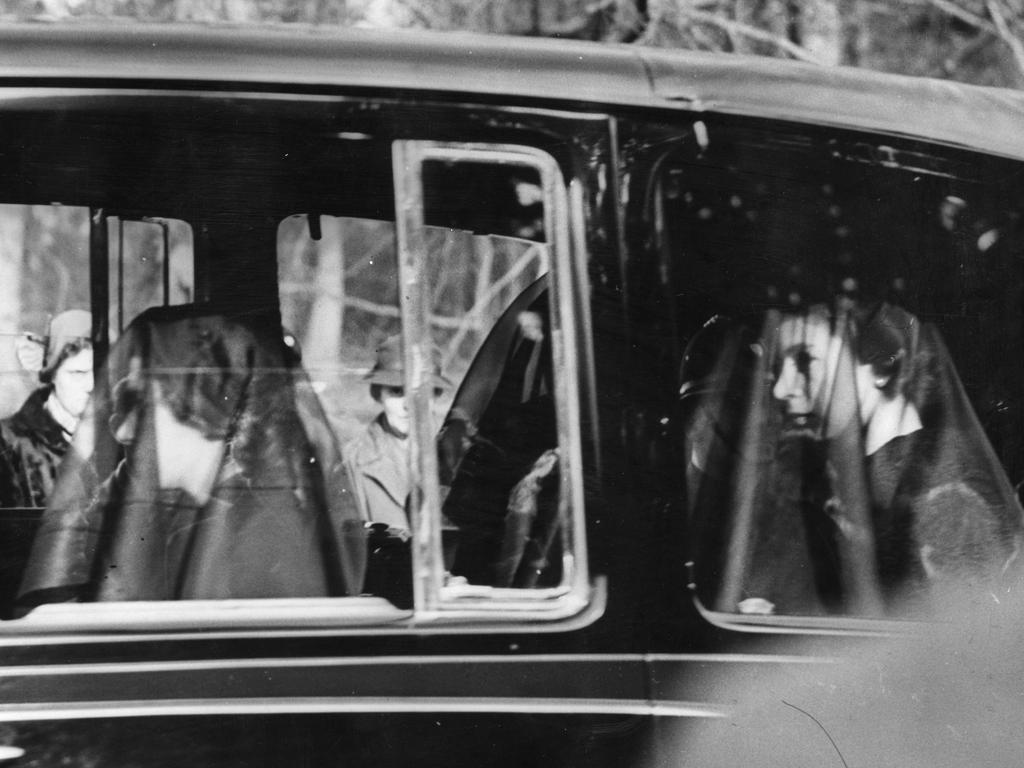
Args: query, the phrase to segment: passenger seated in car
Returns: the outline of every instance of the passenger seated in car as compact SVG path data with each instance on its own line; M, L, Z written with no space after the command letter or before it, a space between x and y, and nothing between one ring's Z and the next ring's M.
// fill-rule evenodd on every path
M531 292L529 305L512 308L515 313L498 323L504 334L488 339L478 358L488 363L485 367L474 363L455 404L475 416L468 447L458 464L444 508L445 515L459 527L459 540L451 571L472 583L505 586L533 586L541 577L528 562L554 564L543 575L550 580L557 580L557 558L551 557L547 547L557 547L557 456L550 450L557 447L557 424L552 387L551 339L546 327L547 294Z
M279 325L203 314L165 317L152 310L134 321L111 356L115 370L123 372L109 403L111 432L128 447L115 472L99 486L88 478L102 476L99 451L79 477L62 478L37 535L21 592L25 606L56 600L147 600L286 597L357 594L361 586L346 577L345 558L363 562L365 543L354 550L344 540L346 510L326 503L324 476L296 406L292 378L298 374L282 344Z
M91 340L91 315L88 311L73 309L58 314L51 320L47 337L41 341L26 337L19 340L18 357L24 368L37 372L42 386L35 390L15 414L0 421L0 507L43 507L53 491L59 466L69 448L71 440L85 411L93 386L93 354Z
M352 486L363 519L375 524L384 524L395 536L408 537L410 525L406 507L412 487L409 463L409 414L405 394L404 358L401 336L392 336L377 348L374 366L364 378L370 389L371 397L381 405L381 411L364 432L345 447L344 455ZM435 350L431 380L436 397L452 385L442 374L439 354Z
M976 418L936 329L900 308L885 303L857 304L842 299L835 309L820 304L781 316L774 335L772 399L781 407L780 435L771 504L758 524L762 541L793 541L791 534L773 537L767 533L780 518L791 514L786 501L799 500L818 593L827 609L859 614L880 613L927 594L926 586L939 572L956 573L958 561L997 580L1016 558L1022 531L1022 514L1011 487ZM780 552L764 551L751 570L750 610L761 613L768 604L785 613L801 611L771 578L773 563L786 559ZM960 539L946 537L940 552L932 534L937 530L966 532Z

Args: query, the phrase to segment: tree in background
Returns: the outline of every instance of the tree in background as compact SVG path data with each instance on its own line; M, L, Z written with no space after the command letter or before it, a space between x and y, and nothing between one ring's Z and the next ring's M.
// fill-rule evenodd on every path
M50 19L98 17L150 21L230 22L424 28L556 37L786 57L825 65L844 64L891 72L946 78L981 84L1024 87L1024 0L0 0L0 10L7 18Z

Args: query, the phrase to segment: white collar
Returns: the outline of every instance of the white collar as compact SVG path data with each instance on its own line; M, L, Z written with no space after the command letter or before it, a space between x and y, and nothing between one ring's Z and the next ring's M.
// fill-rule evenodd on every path
M912 403L902 396L891 399L883 398L872 415L865 434L864 442L865 454L869 456L875 453L892 440L918 431L923 428L918 411Z
M44 404L45 411L53 418L65 433L69 440L74 433L79 423L79 419L72 415L63 405L57 397L55 392L52 390Z

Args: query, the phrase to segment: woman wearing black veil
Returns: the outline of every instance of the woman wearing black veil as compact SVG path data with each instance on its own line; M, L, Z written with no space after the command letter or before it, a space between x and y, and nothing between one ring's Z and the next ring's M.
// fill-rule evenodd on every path
M761 334L761 358L746 397L739 399L742 427L735 430L737 460L724 478L715 473L729 530L725 567L715 604L719 610L752 614L809 615L835 613L858 616L901 615L950 590L990 592L1013 577L1022 531L1022 513L1012 488L973 411L937 329L904 310L884 302L858 303L844 297L836 302L768 313Z
M96 444L82 447L82 464L65 472L45 513L22 584L21 603L27 605L66 600L144 600L306 597L359 594L365 557L362 523L346 485L339 452L323 428L324 418L278 325L272 318L233 318L210 311L171 308L147 311L133 322L111 352L107 380L117 382L94 397L93 418L109 416L110 430L95 429ZM111 472L111 459L119 454L113 439L125 444L122 458Z

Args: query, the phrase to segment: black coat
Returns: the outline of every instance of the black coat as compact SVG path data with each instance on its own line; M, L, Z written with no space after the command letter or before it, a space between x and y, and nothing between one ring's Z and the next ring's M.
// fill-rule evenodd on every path
M51 391L49 387L42 387L33 392L15 414L0 422L0 507L44 507L53 490L59 466L68 450L69 444L65 431L43 407Z

